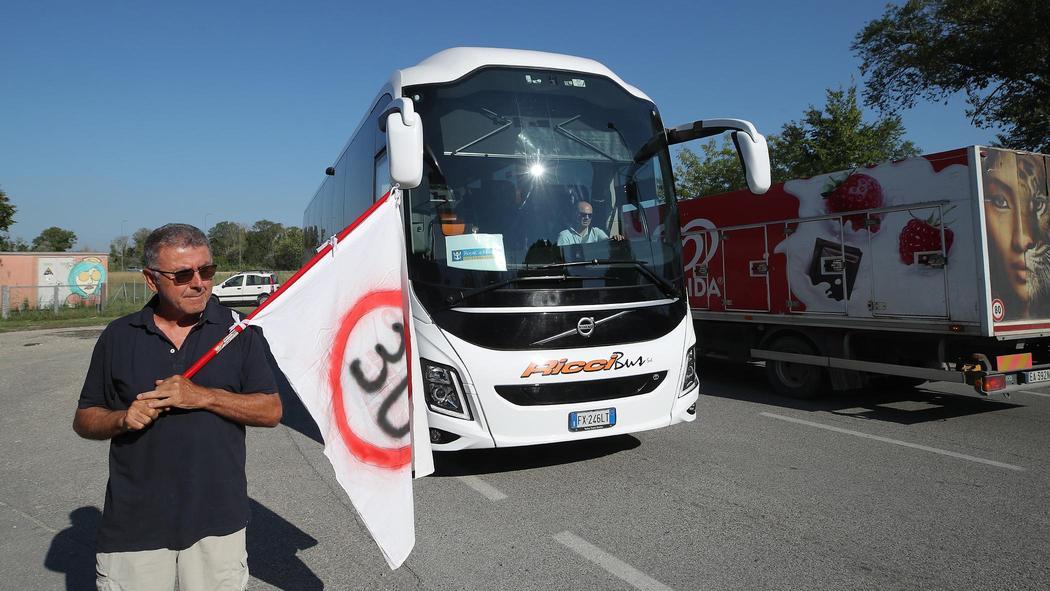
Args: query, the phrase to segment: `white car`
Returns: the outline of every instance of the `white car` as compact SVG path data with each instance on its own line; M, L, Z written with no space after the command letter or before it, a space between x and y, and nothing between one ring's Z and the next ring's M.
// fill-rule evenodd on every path
M213 294L222 304L235 303L248 303L259 305L280 287L276 274L262 271L252 271L235 274L213 288Z

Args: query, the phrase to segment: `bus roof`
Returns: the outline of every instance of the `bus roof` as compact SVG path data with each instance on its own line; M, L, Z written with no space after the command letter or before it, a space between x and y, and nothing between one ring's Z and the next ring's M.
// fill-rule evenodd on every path
M531 50L471 47L458 47L444 50L427 58L415 66L396 71L391 78L390 87L397 95L403 86L449 82L456 80L477 69L486 66L511 66L570 71L595 74L610 78L635 96L652 102L650 98L638 89L626 83L604 65L592 59Z
M339 154L346 150L379 100L387 94L394 98L401 97L403 86L449 82L456 80L477 69L486 66L504 66L571 71L594 74L608 77L636 97L653 102L645 93L624 81L600 62L587 58L530 50L475 47L454 47L435 53L414 66L395 71L387 83L385 83L369 104L367 109ZM317 190L324 185L323 179Z

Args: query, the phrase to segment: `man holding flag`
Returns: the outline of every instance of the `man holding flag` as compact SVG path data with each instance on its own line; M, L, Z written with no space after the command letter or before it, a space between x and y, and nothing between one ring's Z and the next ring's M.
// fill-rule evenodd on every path
M85 439L110 439L109 476L104 510L97 543L97 584L99 589L173 589L176 578L182 591L244 589L248 580L245 530L249 515L245 470L245 425L276 427L283 413L262 335L252 329L227 348L221 362L208 365L191 380L180 375L241 319L210 298L215 268L206 237L197 227L171 223L152 232L145 242L145 281L157 295L139 312L115 320L105 329L96 345L74 419L74 430Z
M244 490L244 425L274 426L282 414L271 376L256 371L265 342L251 327L261 327L267 335L272 355L319 428L336 477L392 570L405 562L415 543L412 479L434 472L425 409L420 395L421 379L410 308L399 190L395 187L327 243L273 295L245 318L223 319L224 308L208 301L215 268L200 230L157 241L176 248L148 264L147 279L159 295L143 312L114 322L104 333L95 351L74 427L84 438L115 438L111 450L111 477L99 551L135 554L106 524L110 506L131 507L126 512L151 524L160 511L169 525L182 525L158 506L175 493L141 487L119 504L110 500L116 483L129 476L120 454L178 416L209 417L240 429L235 488ZM162 367L182 374L156 381L156 390L134 395L134 387L150 369L139 360L150 345L147 336L171 345ZM183 446L196 450L196 435L182 431L145 462L162 466L161 472L184 461ZM211 537L245 522L237 511L232 517L197 506L193 517L205 516L204 525L191 530ZM134 357L137 373L114 383L113 359ZM186 528L176 528L180 537L160 544L146 532L138 532L150 548L186 547ZM228 588L217 583L187 586L180 556L178 573L181 589ZM144 509L132 505L135 494L147 496L160 491L161 499L147 498ZM108 589L102 583L109 558L99 553L99 589ZM239 555L243 558L243 528L226 537L239 538ZM140 580L154 580L139 565L124 570L148 575ZM234 571L247 582L247 569ZM226 392L200 386L213 384Z

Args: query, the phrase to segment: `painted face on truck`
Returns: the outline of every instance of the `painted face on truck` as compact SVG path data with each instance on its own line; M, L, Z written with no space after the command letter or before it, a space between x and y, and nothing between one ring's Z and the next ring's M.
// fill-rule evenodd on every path
M1006 151L990 151L985 162L984 187L984 207L988 237L993 296L1004 301L1008 317L1026 317L1031 298L1029 278L1035 264L1031 257L1033 249L1046 243L1047 235L1041 228L1048 214L1046 194L1035 189L1038 181L1034 164L1043 165L1037 158Z
M1029 281L1032 304L1032 314L1044 317L1050 315L1050 204L1039 214L1039 237L1036 248L1029 258L1030 266L1034 269ZM1037 200L1046 201L1050 190L1047 183L1048 165L1050 157L1033 155L1019 155L1018 160L1019 181L1026 183Z

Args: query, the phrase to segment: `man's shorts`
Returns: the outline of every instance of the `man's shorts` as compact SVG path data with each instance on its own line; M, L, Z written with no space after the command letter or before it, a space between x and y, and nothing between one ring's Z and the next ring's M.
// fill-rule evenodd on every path
M98 591L131 591L173 591L177 578L180 591L244 591L249 578L244 528L229 535L205 537L189 548L179 551L164 549L131 552L101 553L96 554L96 582Z

